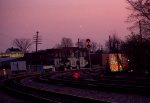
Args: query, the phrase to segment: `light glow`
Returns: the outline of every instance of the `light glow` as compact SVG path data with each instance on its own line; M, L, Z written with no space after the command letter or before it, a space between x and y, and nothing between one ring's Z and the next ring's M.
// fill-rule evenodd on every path
M127 56L123 54L109 54L109 62L110 70L113 72L123 71L123 70L127 69L128 61Z
M0 57L14 57L15 58L24 57L24 53L2 53L1 55L0 53Z

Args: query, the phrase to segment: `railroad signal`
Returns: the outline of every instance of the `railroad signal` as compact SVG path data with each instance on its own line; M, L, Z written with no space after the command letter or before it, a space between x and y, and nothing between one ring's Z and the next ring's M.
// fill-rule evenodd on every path
M77 80L78 80L79 76L79 72L77 71L75 71L73 75L74 79Z
M87 44L87 48L90 48L92 46L89 44Z
M86 39L86 42L89 43L90 43L91 40L90 39Z
M91 40L90 39L86 39L86 46L88 49L89 54L89 58L90 70L91 68L91 59L90 54L91 42L90 44Z
M86 47L89 48L91 47L90 42L92 41L90 39L86 39Z

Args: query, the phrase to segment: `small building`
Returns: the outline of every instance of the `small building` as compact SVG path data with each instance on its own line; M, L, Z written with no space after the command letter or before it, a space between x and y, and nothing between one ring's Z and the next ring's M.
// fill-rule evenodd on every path
M27 71L26 65L26 61L22 60L14 59L16 60L11 61L10 64L11 68L11 72L23 72Z
M26 66L26 60L25 62L24 58L12 58L8 57L6 58L0 58L0 75L1 77L5 76L9 77L13 74L24 72L26 72L27 71Z
M17 48L16 48L10 47L12 48L8 48L5 53L0 53L0 58L4 58L8 57L13 58L17 58L24 57L24 53L23 53Z
M21 52L18 48L10 47L12 48L8 48L5 52L6 53L21 53Z

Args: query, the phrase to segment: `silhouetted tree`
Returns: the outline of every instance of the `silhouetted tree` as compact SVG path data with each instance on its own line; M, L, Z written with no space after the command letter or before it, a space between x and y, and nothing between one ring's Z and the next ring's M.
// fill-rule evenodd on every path
M141 27L141 31L144 37L145 36L150 36L150 0L126 0L129 5L128 9L131 11L132 11L128 18L129 23L130 22L133 22L134 25L131 27L129 28L132 30L136 28L137 27L139 27L139 22L140 20Z
M61 48L62 47L61 44L57 43L59 44L54 44L56 45L52 48Z
M109 40L107 40L105 46L106 44L106 49L109 50L110 53L116 53L121 51L121 46L122 40L117 37L116 34L111 35L113 36L109 36Z
M92 52L96 52L98 49L98 43L94 41L92 41L91 44L91 50Z
M86 40L84 39L79 39L79 48L86 48ZM78 42L77 43L76 41L75 46L78 47Z
M60 43L61 47L73 47L73 43L71 38L69 38L63 37L61 40L61 45Z
M129 68L135 70L133 71L140 73L141 75L143 71L144 74L145 71L149 71L150 73L150 68L149 70L150 66L149 62L150 60L150 40L148 39L143 38L142 43L141 41L141 36L136 34L131 34L133 35L129 35L127 38L125 43L124 44L124 49L125 53L129 54L128 55L129 61Z
M28 52L28 50L31 46L32 45L32 41L29 39L21 38L19 39L17 38L13 40L13 45L18 48L23 52Z
M140 31L136 33L134 32L130 33L133 35L129 35L129 36L126 41L124 45L125 49L128 54L130 61L130 68L134 69L134 71L138 71L140 73L147 71L149 71L150 73L150 62L149 64L150 58L149 60L150 56L150 23L150 0L126 0L129 5L129 7L128 9L132 11L128 18L129 23L130 22L132 22L135 24L131 27L130 27L132 30L138 27L136 30Z

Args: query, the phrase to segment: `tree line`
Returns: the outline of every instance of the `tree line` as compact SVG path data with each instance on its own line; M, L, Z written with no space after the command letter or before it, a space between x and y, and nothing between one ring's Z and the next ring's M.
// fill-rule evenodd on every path
M130 11L130 14L127 19L127 22L132 23L132 24L133 25L128 28L129 29L131 33L128 35L124 41L120 40L119 38L114 35L110 36L108 41L106 42L106 46L109 50L109 52L114 53L118 52L127 54L129 59L129 69L132 69L135 73L140 74L146 74L150 73L150 0L126 0L126 1L128 4L129 5L127 9Z
M76 47L83 48L87 48L86 45L87 45L86 40L87 39L79 39L79 43L78 41L74 43L73 44L73 40L72 39L67 37L63 37L60 42L61 43L54 44L56 45L52 48L56 48L71 47ZM24 38L17 38L13 40L13 46L14 46L18 48L23 52L28 52L28 49L31 48L31 47L33 44L32 40ZM101 44L94 41L91 41L90 46L91 44L91 50L92 52L96 52L98 49L102 49L102 45Z

